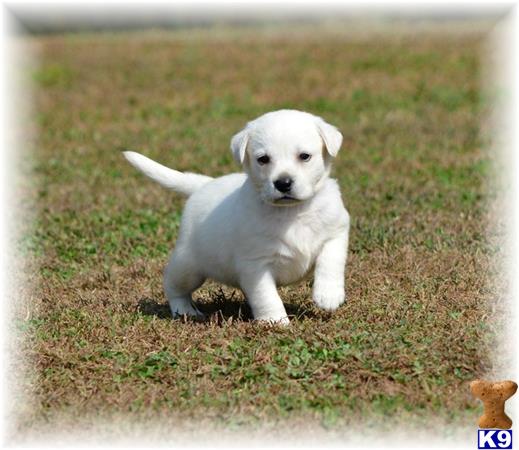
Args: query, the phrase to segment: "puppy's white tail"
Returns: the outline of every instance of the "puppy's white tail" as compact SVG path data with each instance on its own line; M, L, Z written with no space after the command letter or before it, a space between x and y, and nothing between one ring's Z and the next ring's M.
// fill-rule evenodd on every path
M205 184L213 179L207 176L185 172L180 172L166 167L138 153L130 151L124 151L123 153L126 159L136 168L144 174L164 187L178 192L188 196L193 193Z

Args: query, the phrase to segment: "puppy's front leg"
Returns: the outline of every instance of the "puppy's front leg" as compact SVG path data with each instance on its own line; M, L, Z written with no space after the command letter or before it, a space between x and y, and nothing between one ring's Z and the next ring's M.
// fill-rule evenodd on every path
M289 320L281 299L278 294L275 281L270 271L266 268L248 267L241 273L240 285L246 296L255 320L263 320L283 324L288 324Z
M344 282L344 276L348 244L348 229L346 228L340 235L326 242L316 260L314 277L313 292L313 300L319 307L329 311L334 311L345 301Z

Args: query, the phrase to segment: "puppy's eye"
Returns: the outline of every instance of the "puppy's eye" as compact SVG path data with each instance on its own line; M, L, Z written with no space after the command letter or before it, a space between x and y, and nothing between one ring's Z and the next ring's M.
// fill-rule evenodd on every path
M311 159L311 155L307 153L303 153L299 154L299 159L303 161L309 161Z
M262 157L257 158L257 162L261 165L264 165L269 163L270 161L270 157L266 155L260 156Z

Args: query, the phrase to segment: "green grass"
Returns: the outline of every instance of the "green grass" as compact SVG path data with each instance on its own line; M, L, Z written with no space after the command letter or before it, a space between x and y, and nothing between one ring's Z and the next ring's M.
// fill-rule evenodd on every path
M486 211L498 193L490 181L495 162L479 130L487 108L480 86L482 34L451 34L352 39L322 33L293 39L279 35L255 37L244 30L240 39L210 34L185 40L174 33L136 33L123 37L116 35L72 35L31 38L41 46L39 65L32 73L37 141L27 170L33 178L28 197L37 216L18 244L33 271L34 290L26 309L15 321L16 332L22 335L31 375L23 384L34 406L19 413L20 430L28 430L40 423L114 413L135 418L206 418L232 427L305 417L328 430L373 419L440 417L447 422L477 417L477 403L468 395L467 382L491 369L490 352L499 324L486 307L500 295L502 279L493 275L501 243ZM345 141L333 169L352 219L351 240L346 280L348 301L334 316L315 309L310 299L311 280L280 290L293 322L286 330L254 323L240 293L208 282L195 296L210 318L205 324L169 319L161 288L162 269L177 236L183 200L141 177L121 156L120 149L134 149L177 169L217 175L237 171L228 148L230 137L248 121L266 111L288 107L307 110L340 127Z

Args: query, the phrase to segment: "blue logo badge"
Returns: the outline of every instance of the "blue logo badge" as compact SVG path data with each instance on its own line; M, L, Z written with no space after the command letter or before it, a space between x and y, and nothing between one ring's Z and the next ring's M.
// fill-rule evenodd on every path
M478 449L512 449L512 430L510 429L506 430L488 429L478 429Z

